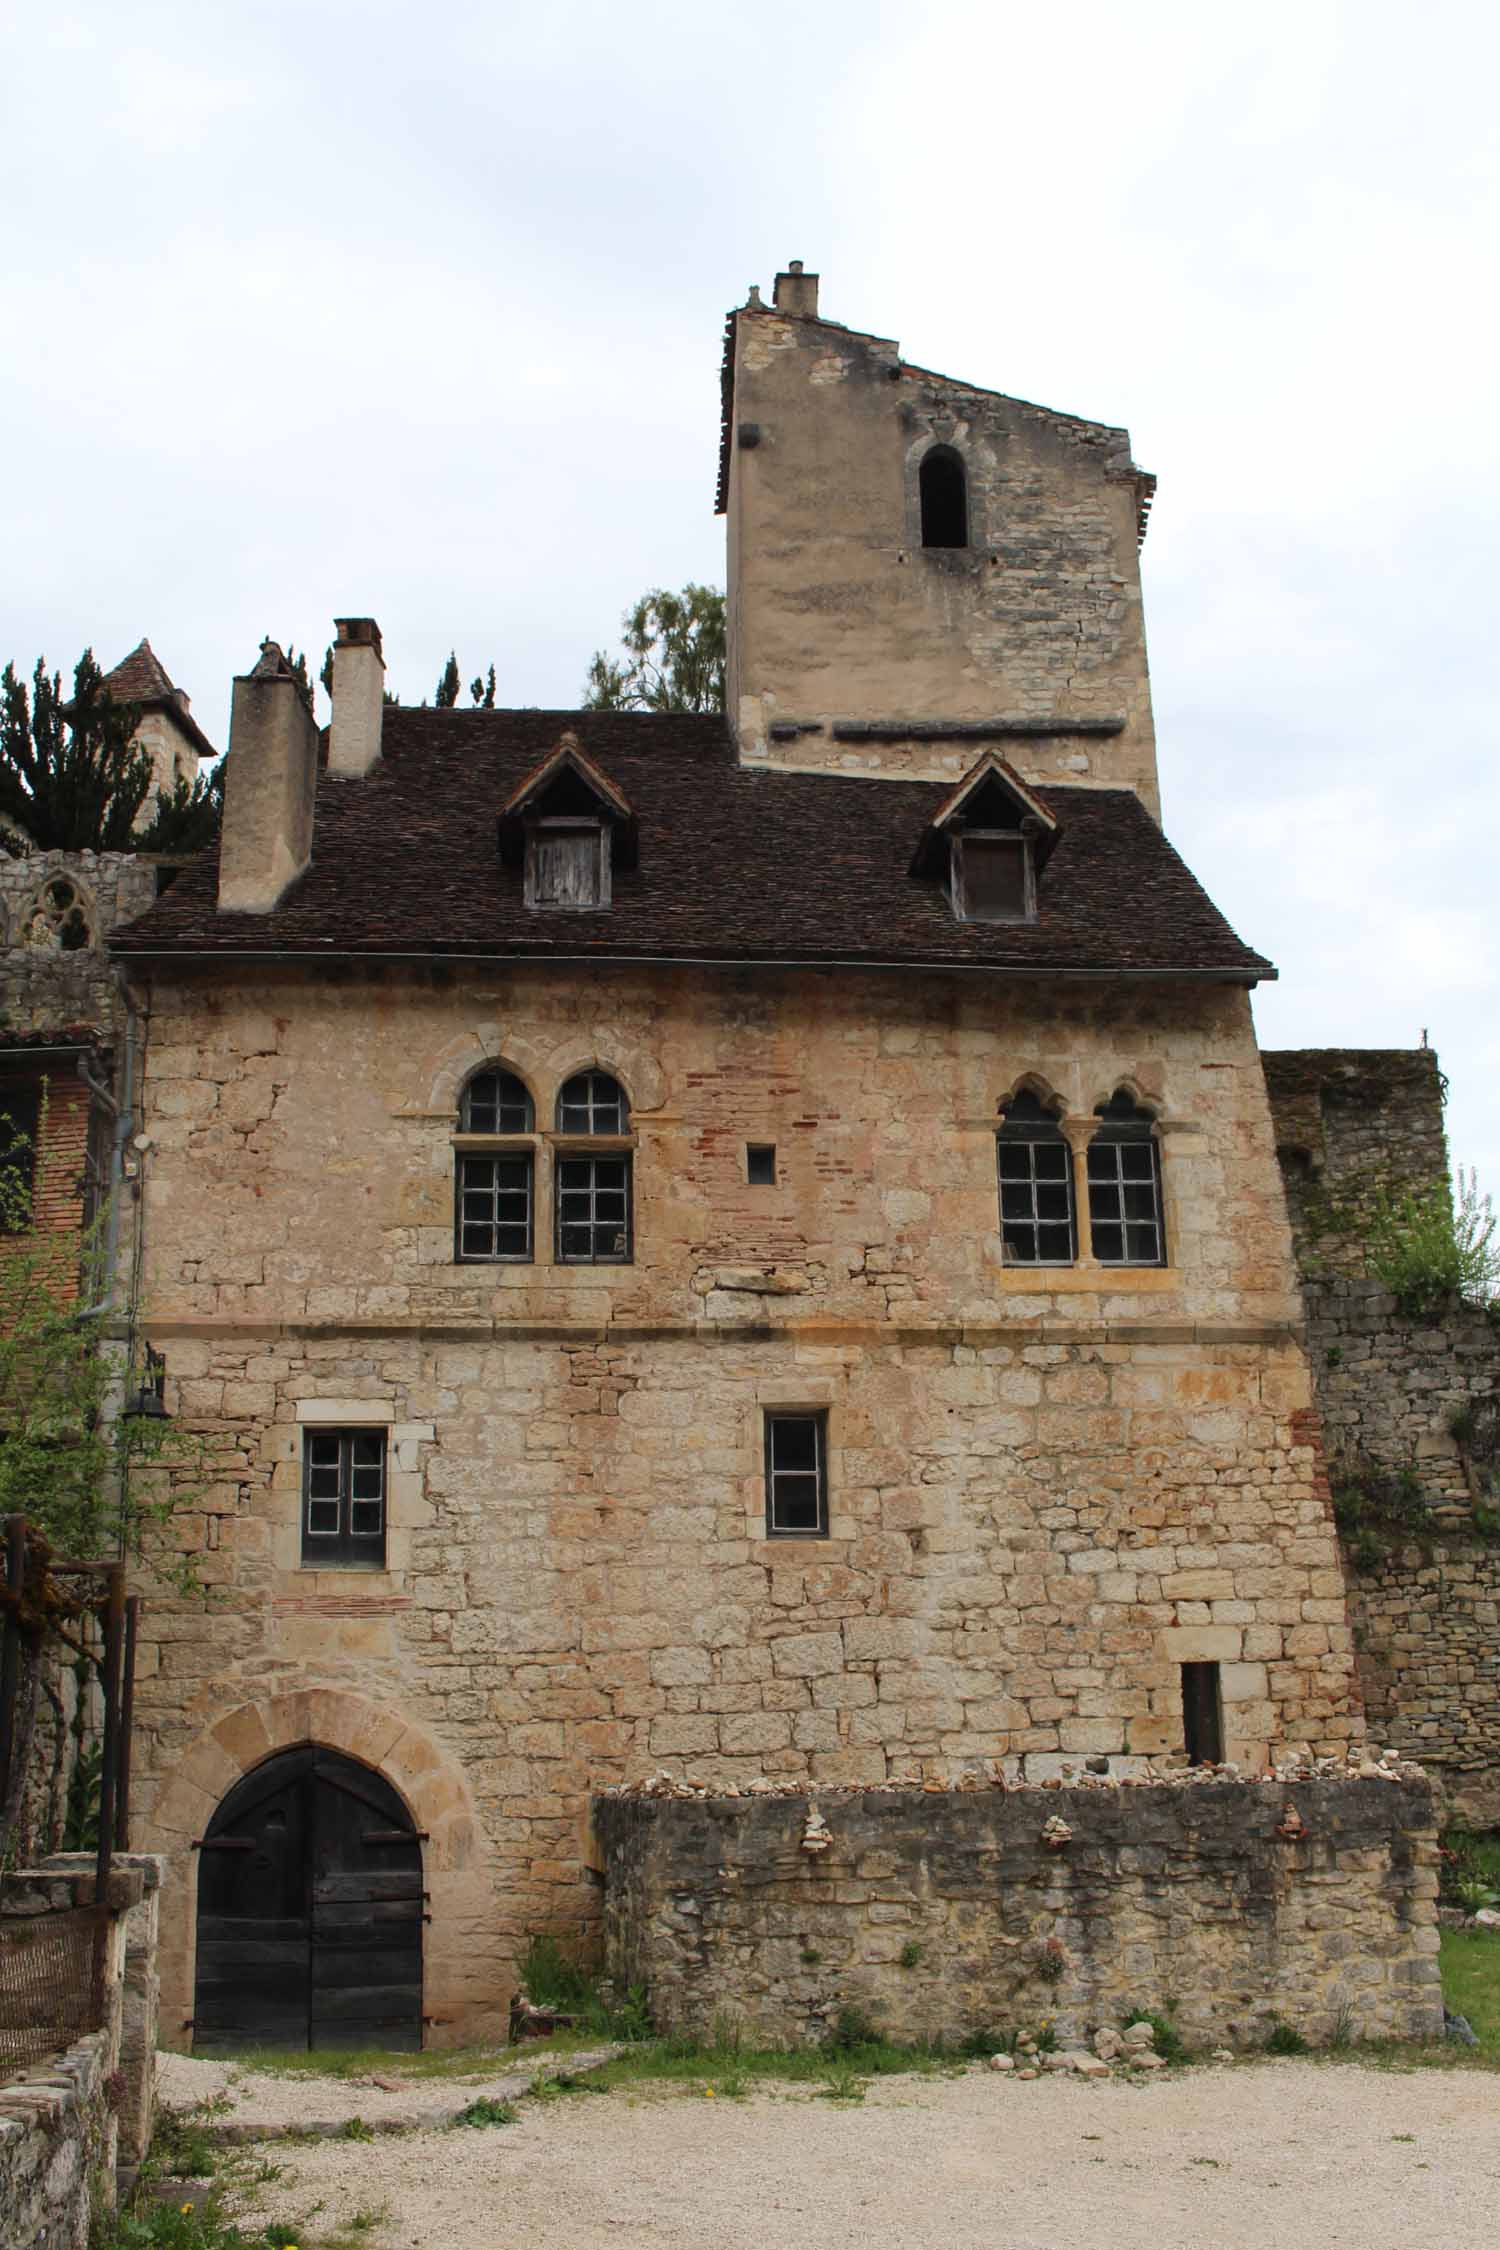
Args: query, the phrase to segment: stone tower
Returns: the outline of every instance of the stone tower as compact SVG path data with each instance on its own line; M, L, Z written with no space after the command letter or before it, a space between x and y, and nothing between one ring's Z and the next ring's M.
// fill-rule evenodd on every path
M991 746L1029 781L1133 788L1155 816L1158 795L1138 556L1155 481L1132 462L1128 432L1050 411L905 363L894 341L834 324L818 312L818 280L795 261L777 279L771 308L754 291L727 323L719 508L728 515L729 708L743 761L798 769L956 780Z

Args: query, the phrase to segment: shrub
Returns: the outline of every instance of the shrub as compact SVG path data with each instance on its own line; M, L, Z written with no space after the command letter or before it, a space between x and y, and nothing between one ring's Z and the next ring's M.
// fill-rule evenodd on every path
M1410 1319L1430 1319L1455 1300L1486 1306L1500 1293L1500 1243L1496 1242L1497 1219L1490 1195L1479 1196L1476 1171L1459 1168L1456 1203L1444 1183L1398 1197L1382 1196L1371 1211L1366 1239L1368 1267L1394 1296L1401 1314Z
M1274 2022L1268 2036L1266 2045L1268 2054L1284 2056L1299 2056L1308 2053L1307 2041L1294 2027L1279 2021Z

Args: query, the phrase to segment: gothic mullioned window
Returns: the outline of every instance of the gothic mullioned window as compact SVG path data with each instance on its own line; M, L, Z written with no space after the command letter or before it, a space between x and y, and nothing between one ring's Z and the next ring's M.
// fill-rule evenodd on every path
M571 1144L592 1140L623 1142L630 1133L629 1102L617 1080L602 1071L589 1069L567 1080L558 1095L555 1214L557 1262L577 1264L628 1263L632 1260L632 1163L630 1147L587 1148Z
M1123 1088L1095 1111L1101 1122L1088 1146L1087 1169L1093 1257L1103 1265L1160 1266L1167 1262L1159 1153L1153 1114L1139 1106Z
M535 1183L534 1108L528 1089L517 1075L501 1066L490 1066L474 1075L465 1086L460 1104L459 1134L472 1141L486 1139L498 1144L491 1148L460 1146L456 1160L456 1256L460 1262L529 1262L533 1255L533 1219Z

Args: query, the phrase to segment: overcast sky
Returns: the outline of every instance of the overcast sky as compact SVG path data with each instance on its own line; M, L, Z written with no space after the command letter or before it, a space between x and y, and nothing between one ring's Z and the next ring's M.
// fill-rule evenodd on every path
M1283 980L1256 995L1264 1045L1415 1045L1425 1029L1450 1077L1452 1154L1500 1191L1500 1038L1492 932L1500 877L1495 695L1497 17L1487 5L1037 6L962 0L928 11L871 0L510 4L11 0L0 26L0 237L5 245L0 655L68 668L86 642L108 666L146 633L214 740L226 740L230 684L268 632L321 656L335 613L375 614L402 698L429 695L451 644L467 678L494 659L502 703L576 704L588 657L645 585L723 579L723 525L712 513L723 312L794 255L820 271L827 316L894 337L920 364L1132 431L1137 459L1161 478L1143 568L1168 832L1244 937L1278 961Z

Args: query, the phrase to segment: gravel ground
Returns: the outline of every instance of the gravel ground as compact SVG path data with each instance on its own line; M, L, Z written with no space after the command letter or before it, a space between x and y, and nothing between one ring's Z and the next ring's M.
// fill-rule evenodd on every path
M175 2109L190 2109L210 2100L228 2105L212 2119L215 2132L233 2141L275 2137L283 2133L337 2132L354 2116L384 2132L446 2123L477 2098L514 2099L528 2093L537 2071L549 2066L583 2071L619 2052L617 2045L604 2044L558 2056L517 2050L495 2069L457 2076L401 2078L399 2058L393 2058L390 2071L357 2078L259 2072L235 2063L163 2052L158 2055L158 2100Z
M333 2141L272 2151L283 2170L256 2216L296 2221L310 2245L364 2211L385 2215L358 2238L372 2250L593 2250L688 2245L700 2250L992 2250L1337 2250L1458 2250L1494 2240L1500 2201L1500 2076L1456 2070L1379 2071L1358 2066L1290 2061L1198 2070L1142 2086L1080 2083L1051 2077L1026 2085L977 2069L955 2080L877 2080L859 2105L838 2105L783 2086L738 2101L667 2089L528 2103L518 2124L488 2130L423 2132L361 2144Z

